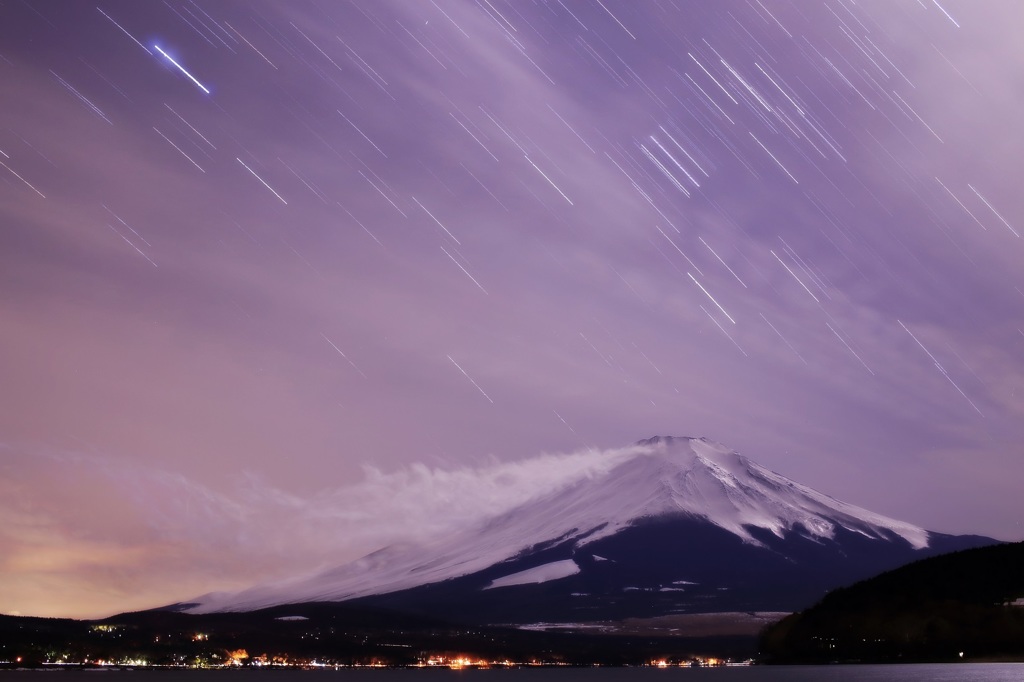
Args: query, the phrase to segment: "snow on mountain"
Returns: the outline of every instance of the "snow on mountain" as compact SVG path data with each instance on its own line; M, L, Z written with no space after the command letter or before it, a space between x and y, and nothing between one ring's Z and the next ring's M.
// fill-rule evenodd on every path
M888 541L898 535L916 550L928 547L928 531L839 501L783 477L712 441L683 437L656 437L638 442L629 457L607 472L583 479L456 534L428 544L390 546L344 566L311 576L255 587L238 593L206 595L191 612L244 611L280 604L313 601L339 601L394 592L480 572L538 546L574 541L577 548L613 535L645 519L679 516L702 519L756 546L761 544L751 533L750 528L766 529L779 538L793 531L824 540L833 538L839 527L870 539ZM491 587L554 580L573 575L579 568L570 560L495 579Z
M518 585L537 584L575 575L581 571L579 567L573 560L569 559L549 563L501 577L492 581L485 589Z

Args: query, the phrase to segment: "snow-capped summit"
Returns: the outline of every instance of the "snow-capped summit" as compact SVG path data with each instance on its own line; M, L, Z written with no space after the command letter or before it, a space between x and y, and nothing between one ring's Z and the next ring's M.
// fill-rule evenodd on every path
M698 516L747 540L756 542L747 528L766 528L779 537L800 525L813 536L832 538L838 526L870 537L883 538L892 532L903 538L917 550L928 546L928 531L910 524L894 520L842 502L801 485L752 462L736 452L706 439L655 436L637 443L650 449L649 458L658 462L659 498L654 514L668 514L680 511Z
M626 449L616 465L471 526L461 532L429 544L389 546L351 563L310 576L229 594L207 595L190 609L194 612L251 610L285 603L360 600L424 612L441 607L444 614L461 604L478 619L491 617L510 622L574 617L595 620L601 615L655 615L679 610L786 609L801 607L808 596L924 556L988 540L950 538L846 504L792 481L719 444L702 438L655 436ZM545 596L531 605L523 596L541 590Z

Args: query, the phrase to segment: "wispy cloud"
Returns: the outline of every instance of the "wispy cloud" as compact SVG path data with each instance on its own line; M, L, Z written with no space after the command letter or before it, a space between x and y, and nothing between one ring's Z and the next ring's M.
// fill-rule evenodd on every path
M243 476L230 490L219 490L183 476L114 458L93 455L24 453L8 449L5 453L4 475L0 480L0 613L32 609L39 615L93 615L161 605L217 589L232 589L342 563L389 544L439 535L503 511L585 477L604 472L637 451L633 448L540 455L516 462L494 462L474 467L438 468L416 463L388 473L367 465L362 480L305 496L279 488L255 475Z

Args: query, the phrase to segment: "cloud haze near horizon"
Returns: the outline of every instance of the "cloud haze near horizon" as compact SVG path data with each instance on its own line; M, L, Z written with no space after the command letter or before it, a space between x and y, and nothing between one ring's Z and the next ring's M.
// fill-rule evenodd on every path
M6 3L0 10L0 127L0 432L5 510L34 559L0 559L0 586L17 576L23 611L115 611L158 556L181 575L175 595L277 569L274 558L213 549L230 535L257 539L264 512L251 512L244 490L265 490L285 517L323 508L333 491L372 487L365 466L416 481L416 462L433 472L480 472L554 452L617 447L656 434L708 436L791 478L851 503L935 530L1024 538L1024 501L1013 484L1024 478L1024 143L1019 121L1024 99L1024 5L1014 0L715 1L413 2L104 1L100 3ZM156 496L96 495L120 479L161 492ZM175 486L188 490L188 508L172 503ZM201 567L197 548L208 548L215 570Z
M518 460L444 469L416 462L388 473L366 465L361 480L338 487L326 487L306 497L290 493L255 475L244 475L226 489L216 490L180 474L127 461L77 453L15 454L8 449L0 474L0 567L5 577L0 593L5 612L64 617L99 617L187 600L208 592L241 590L255 585L312 575L347 563L391 544L428 544L585 479L602 476L632 457L647 455L650 449L636 446L602 450L590 448L568 453L546 453ZM48 489L46 499L26 491ZM39 603L54 604L52 612L39 608Z
M636 446L603 451L592 449L445 470L415 463L389 473L367 466L360 482L323 489L308 497L295 496L254 475L242 477L226 490L217 491L179 474L88 454L15 454L7 450L0 485L0 567L5 577L0 596L5 612L32 611L34 615L92 617L167 604L195 597L206 591L240 589L271 580L307 574L346 563L390 544L425 542L466 527L578 481L605 473L640 451ZM45 487L51 494L45 498L26 492ZM53 611L39 610L38 603L53 603ZM16 469L18 484L10 474Z

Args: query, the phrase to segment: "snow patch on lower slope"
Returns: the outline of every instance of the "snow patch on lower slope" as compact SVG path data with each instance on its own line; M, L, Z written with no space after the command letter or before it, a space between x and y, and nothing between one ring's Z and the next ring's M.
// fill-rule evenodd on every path
M571 576L580 573L580 568L573 560L569 559L546 564L515 573L493 580L485 589L490 589L509 586L531 584L539 584Z

